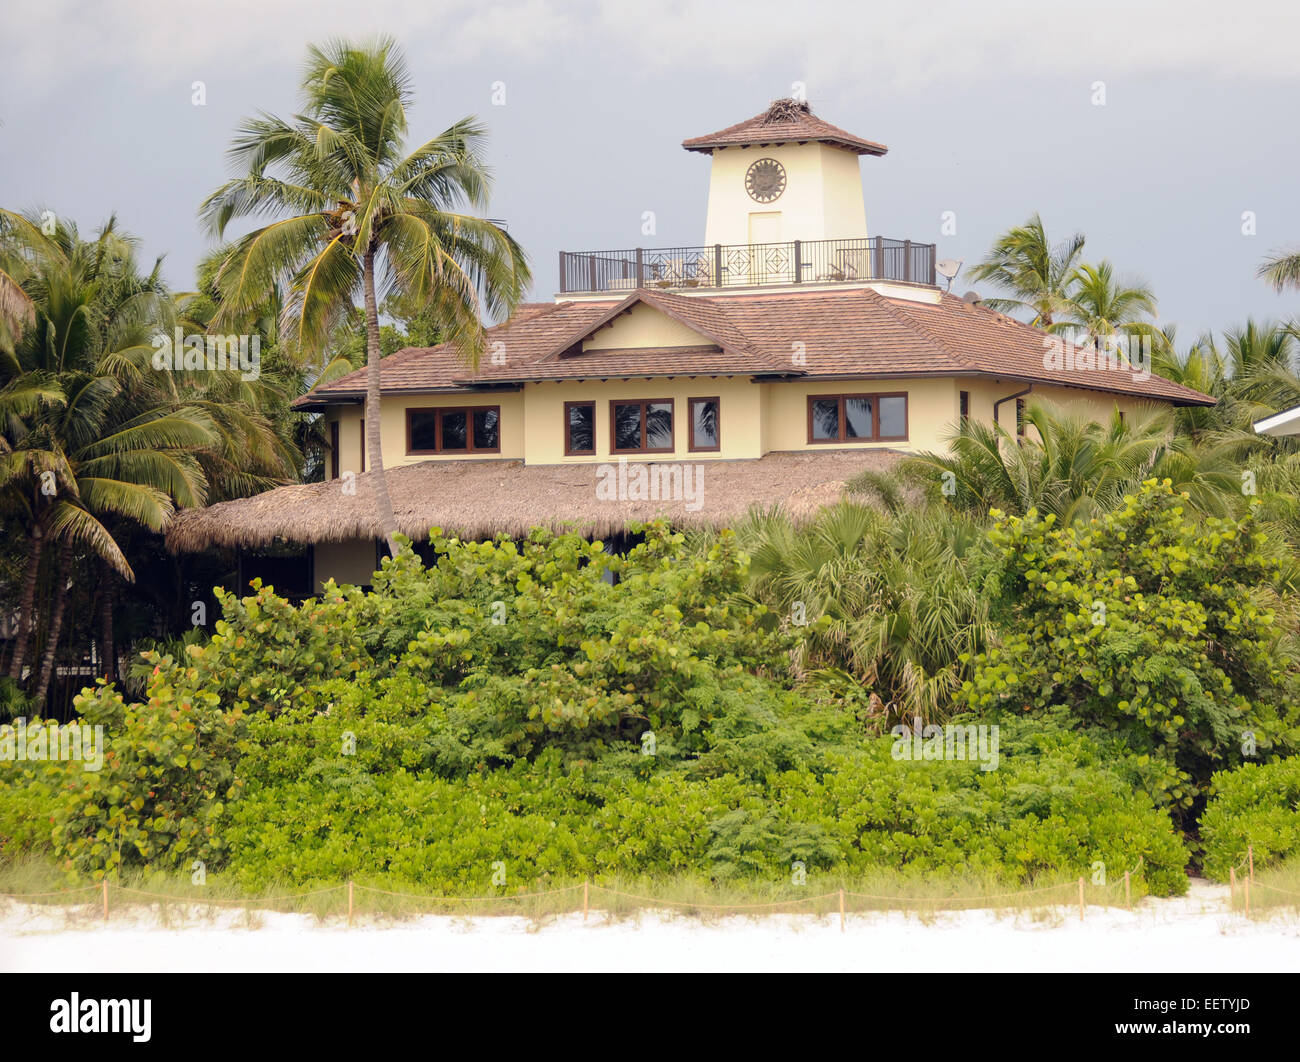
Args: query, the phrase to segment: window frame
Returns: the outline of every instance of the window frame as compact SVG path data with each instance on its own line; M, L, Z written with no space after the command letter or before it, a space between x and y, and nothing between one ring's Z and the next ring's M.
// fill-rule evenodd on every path
M460 456L500 453L502 420L500 405L466 405L464 406L407 407L405 420L406 432L406 455L411 456L447 455ZM497 418L497 444L494 448L478 447L474 446L473 417L475 412L495 411ZM466 448L445 449L442 441L442 420L444 415L451 413L464 413L466 417ZM435 413L435 449L412 449L412 424L413 414Z
M330 456L329 461L330 481L340 478L341 461L340 446L340 420L336 418L329 422L329 444Z
M716 453L721 451L721 407L720 396L703 396L687 398L688 424L688 452ZM696 444L694 407L696 403L706 403L711 401L716 407L715 423L716 443L711 446L701 446Z
M568 401L564 402L563 420L562 425L565 456L594 456L597 452L596 415L596 400L586 400ZM572 408L589 406L591 410L591 448L586 450L575 450L570 448L570 412Z
M675 402L673 398L652 398L648 399L610 399L610 456L636 454L651 454L674 453L676 441L676 425ZM640 432L641 446L636 449L617 448L617 420L615 409L621 405L639 405L641 410L640 419ZM647 412L650 405L666 404L669 408L670 424L670 441L668 447L656 448L647 448Z
M910 401L908 391L898 392L847 393L817 394L807 396L807 445L828 445L835 446L882 442L905 442L910 440ZM847 420L845 413L845 402L852 399L867 399L872 401L872 435L868 438L851 438L846 436ZM814 437L813 426L813 414L814 404L819 401L836 401L838 405L839 436L834 439L819 439ZM885 436L880 434L880 399L900 397L904 400L904 434Z

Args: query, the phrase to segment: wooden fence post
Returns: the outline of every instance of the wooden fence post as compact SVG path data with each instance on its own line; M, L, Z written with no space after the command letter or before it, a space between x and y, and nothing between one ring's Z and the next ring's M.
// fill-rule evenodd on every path
M103 917L107 922L109 915L108 881L106 875L102 883L102 895Z
M1248 845L1249 876L1249 877L1253 884L1254 875L1253 858L1253 845Z
M841 931L845 932L845 892L842 887L839 891L839 905L841 920Z
M1079 907L1080 919L1084 920L1085 911L1084 890L1084 878L1080 877L1078 881Z
M354 901L354 885L352 880L348 881L348 924L350 928L353 923Z
M584 880L583 889L583 917L585 923L588 919L589 903L589 881Z
M1247 877L1244 883L1245 914L1248 918L1250 914L1250 894L1251 878Z

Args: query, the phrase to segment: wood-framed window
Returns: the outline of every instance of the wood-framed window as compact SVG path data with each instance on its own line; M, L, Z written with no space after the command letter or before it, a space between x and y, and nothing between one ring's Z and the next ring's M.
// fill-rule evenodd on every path
M440 408L410 408L406 414L406 451L408 455L443 454L500 453L500 406L461 406Z
M338 479L340 475L340 451L339 447L340 429L340 422L336 419L329 422L329 454L330 480Z
M596 403L592 401L564 402L564 435L566 456L596 454L595 420Z
M673 398L641 400L610 400L611 426L611 453L661 453L672 452L674 448L674 407Z
M688 437L689 451L694 452L720 452L720 400L718 396L688 399L689 432Z
M963 390L959 392L959 424L963 424L969 419L970 413L970 392Z
M808 397L808 443L813 444L837 444L874 441L905 441L908 437L908 397L906 392L888 393L827 395L812 395Z

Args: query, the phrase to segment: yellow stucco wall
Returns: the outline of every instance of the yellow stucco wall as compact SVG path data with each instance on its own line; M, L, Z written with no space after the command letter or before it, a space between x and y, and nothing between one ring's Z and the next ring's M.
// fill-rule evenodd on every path
M832 444L808 443L807 400L810 395L905 392L908 396L908 439L841 444L854 449L890 448L908 452L948 450L947 440L959 416L959 392L969 392L971 417L992 425L995 402L1025 388L1020 381L977 378L940 378L813 380L753 384L748 376L718 377L702 376L644 380L589 380L526 384L522 392L466 396L395 396L384 400L383 441L386 466L391 467L428 460L466 460L466 455L408 455L405 451L406 409L500 404L502 451L481 459L523 459L532 464L586 463L624 455L630 460L666 460L674 457L693 460L752 459L773 451L816 450ZM672 399L674 404L674 451L670 454L610 454L611 400ZM1037 384L1027 399L1040 399L1086 413L1104 423L1116 405L1132 417L1159 406L1139 399ZM579 401L595 402L596 455L566 456L564 452L564 404ZM719 397L721 452L689 451L689 398ZM340 420L341 471L361 471L361 407L341 407L326 416ZM1015 402L1010 400L1001 407L1002 426L1014 430Z
M766 449L780 451L825 449L829 446L858 449L888 448L910 452L945 449L944 434L957 419L957 388L953 378L917 379L804 380L759 385L768 390L768 412L765 436ZM808 396L818 395L907 392L908 398L908 439L901 441L822 444L808 442Z
M527 459L530 464L579 463L610 460L611 422L610 401L620 399L672 399L674 403L674 450L672 454L617 454L632 460L668 460L675 456L700 461L723 458L741 459L762 457L762 388L745 377L704 377L643 380L580 381L530 384L525 387L524 430ZM688 398L719 397L721 452L689 452ZM564 453L564 403L577 401L595 401L595 456L566 457Z
M746 244L750 242L750 213L780 212L779 230L768 238L773 242L805 241L866 236L867 232L858 157L849 151L813 143L721 148L713 151L705 238L705 244ZM744 179L751 164L761 158L774 158L786 170L786 186L781 196L771 203L759 203L749 196Z
M500 428L501 452L481 455L490 459L522 459L524 455L524 429L523 396L521 392L491 392L462 395L394 395L383 398L381 405L381 441L385 467L394 467L429 460L462 460L471 455L461 454L433 455L407 455L406 450L406 411L410 408L442 408L472 406L500 406ZM340 422L340 472L361 472L360 426L363 406L339 407L327 415L327 421L336 416Z
M714 345L712 340L645 303L638 303L628 311L620 315L584 342L583 350L596 350L630 348Z
M1116 407L1131 417L1151 409L1164 407L1163 403L1152 403L1138 398L1057 386L1034 384L1029 394L1024 396L1026 403L1036 400L1048 402L1077 413L1083 413L1103 423L1107 422ZM993 424L994 403L998 400L1026 389L1030 385L1021 381L973 378L957 380L955 388L971 392L970 409L971 416L987 424ZM1000 424L1009 431L1015 431L1015 400L1003 403L999 411Z

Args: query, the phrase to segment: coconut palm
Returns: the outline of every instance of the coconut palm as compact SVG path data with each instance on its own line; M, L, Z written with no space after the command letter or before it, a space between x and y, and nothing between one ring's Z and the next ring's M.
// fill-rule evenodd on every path
M482 348L484 317L509 313L525 292L530 276L522 249L502 228L462 210L485 205L490 181L480 156L485 131L468 117L408 153L404 148L408 110L413 98L411 77L394 41L386 38L362 47L338 41L309 49L300 112L291 121L267 115L243 122L228 154L242 173L213 192L200 208L211 233L220 237L234 219L270 216L278 218L237 240L218 275L223 302L217 325L258 305L272 286L282 284L288 295L279 338L290 350L320 354L331 331L360 298L364 307L367 342L366 446L380 520L391 551L397 551L396 524L385 478L380 441L380 302L383 294L397 294L405 304L428 308L445 323L464 357L472 363Z
M975 282L989 281L1008 297L987 299L984 303L1001 312L1010 313L1025 311L1032 315L1031 324L1049 328L1069 305L1069 290L1085 241L1083 234L1077 233L1055 247L1050 243L1040 216L1035 213L1024 225L1013 228L999 238L985 259L972 268L971 277Z
M1154 326L1144 318L1157 314L1156 300L1150 288L1138 282L1125 284L1117 280L1112 264L1105 259L1096 265L1082 264L1076 267L1067 285L1067 296L1061 311L1061 320L1052 325L1054 331L1077 329L1086 335L1089 340L1099 343L1117 336L1139 337L1152 335Z
M72 226L63 224L44 244L27 246L24 290L33 304L33 323L0 366L0 501L7 526L19 529L27 557L19 594L19 623L8 675L21 681L33 632L37 580L44 561L53 590L35 694L38 704L48 688L67 598L63 591L78 556L106 565L128 580L134 576L112 528L116 520L161 530L176 504L197 505L204 500L204 480L194 452L213 443L211 420L199 409L151 404L148 389L134 385L139 365L153 349L147 339L158 329L154 314L167 303L156 269L143 276L135 265L131 243L110 219L93 242L81 240Z
M1264 261L1256 274L1271 283L1279 293L1288 288L1300 288L1300 251L1278 253Z

